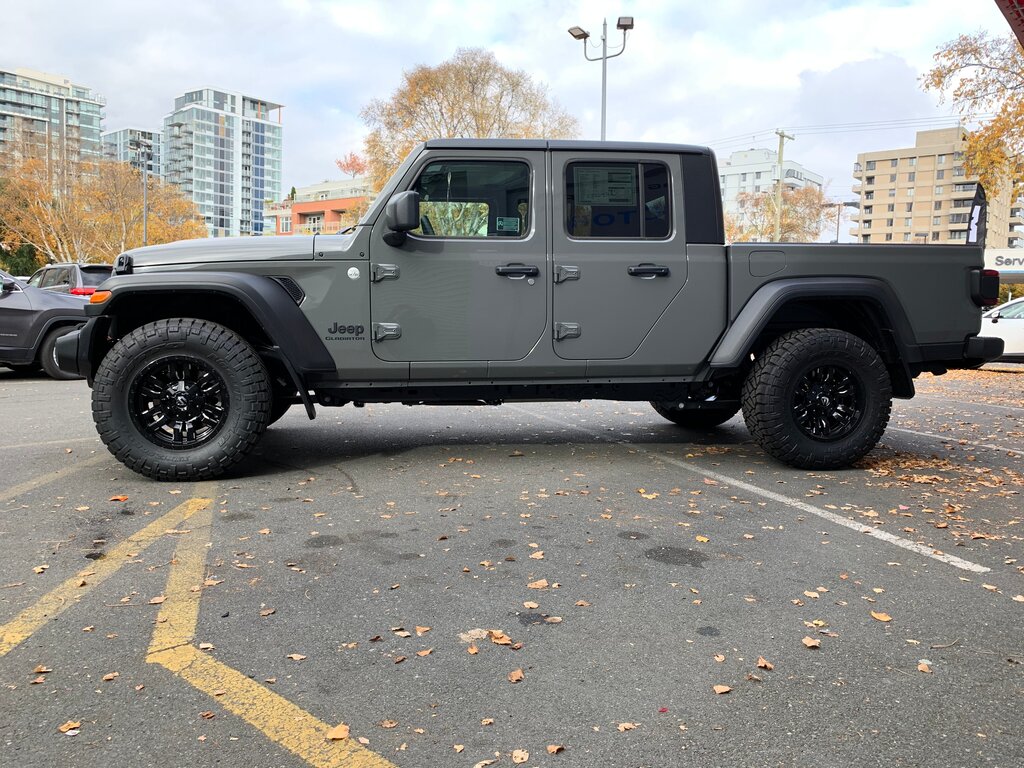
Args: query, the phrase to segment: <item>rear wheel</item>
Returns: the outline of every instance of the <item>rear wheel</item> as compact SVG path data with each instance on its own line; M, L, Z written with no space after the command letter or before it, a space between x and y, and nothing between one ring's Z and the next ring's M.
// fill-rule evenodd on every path
M72 380L82 378L76 374L64 372L58 367L55 354L55 345L58 339L74 330L75 326L64 326L51 331L40 346L39 357L39 363L49 377L59 380Z
M744 383L742 401L744 419L755 441L769 454L790 465L807 469L832 469L846 466L867 454L878 442L889 420L892 397L890 376L878 353L865 340L844 331L833 329L804 329L785 334L768 346L755 363Z
M93 391L93 414L100 436L113 455L136 472L158 480L200 480L218 476L244 458L258 442L269 421L271 406L271 385L267 371L257 353L246 341L225 327L199 319L169 319L143 325L118 341L98 366Z

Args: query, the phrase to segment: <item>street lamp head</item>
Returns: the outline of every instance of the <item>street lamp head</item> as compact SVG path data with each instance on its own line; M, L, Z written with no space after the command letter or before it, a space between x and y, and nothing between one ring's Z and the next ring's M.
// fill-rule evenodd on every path
M569 28L568 32L574 39L579 40L585 40L589 38L589 33L578 26L574 26Z
M623 16L618 18L617 28L624 31L631 30L634 28L634 18L632 17Z

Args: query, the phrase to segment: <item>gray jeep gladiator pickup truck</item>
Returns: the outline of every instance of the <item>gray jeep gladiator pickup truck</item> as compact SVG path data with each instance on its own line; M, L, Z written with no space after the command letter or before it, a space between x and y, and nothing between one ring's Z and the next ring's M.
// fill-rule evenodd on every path
M849 465L874 447L887 425L893 397L912 398L915 375L973 366L1000 356L1002 341L978 336L982 307L996 302L999 274L984 270L980 246L757 244L725 245L717 163L710 149L689 145L539 140L433 140L413 150L351 234L186 241L134 250L117 257L114 275L91 298L86 326L57 342L60 368L88 378L98 433L115 457L140 474L159 479L197 480L218 475L247 456L266 428L297 403L313 418L314 407L381 402L496 405L506 401L606 399L649 401L660 415L686 429L706 429L727 421L740 410L754 439L768 454L796 467L825 469Z

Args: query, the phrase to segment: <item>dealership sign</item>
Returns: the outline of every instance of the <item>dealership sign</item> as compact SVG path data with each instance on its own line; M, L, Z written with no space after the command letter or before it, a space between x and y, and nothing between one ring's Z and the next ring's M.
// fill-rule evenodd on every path
M986 248L985 253L985 267L998 270L1003 278L1004 283L1009 276L1024 277L1024 248L1006 248L998 249Z

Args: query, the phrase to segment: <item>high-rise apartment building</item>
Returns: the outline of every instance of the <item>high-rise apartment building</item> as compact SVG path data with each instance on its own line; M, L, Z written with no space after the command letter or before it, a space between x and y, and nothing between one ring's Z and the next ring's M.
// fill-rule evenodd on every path
M734 216L739 213L738 196L744 192L754 194L775 192L778 176L778 152L767 149L751 149L732 153L719 165L720 183L724 212L728 215ZM790 160L783 160L783 187L793 190L808 186L820 189L823 183L823 177L798 163Z
M164 118L163 133L164 144L163 169L165 180L179 185L196 204L204 217L211 237L263 234L265 201L281 198L282 144L281 105L253 97L209 88L187 92L175 100L174 111Z
M108 158L127 163L138 169L147 166L150 176L158 178L162 176L162 133L133 128L125 128L117 131L103 133L102 138L104 155Z
M18 67L13 72L0 70L0 154L5 150L58 156L86 162L99 159L102 155L101 140L101 126L105 101L101 96L63 76L49 74Z
M971 207L976 191L977 178L967 176L964 164L966 132L963 126L917 132L914 147L878 151L858 154L853 174L856 181L853 192L859 195L859 207L851 233L856 241L866 243L964 243L967 237ZM1005 184L996 196L988 189L987 247L1009 248L1021 235L1011 228L1020 222L1011 206L1010 184Z

